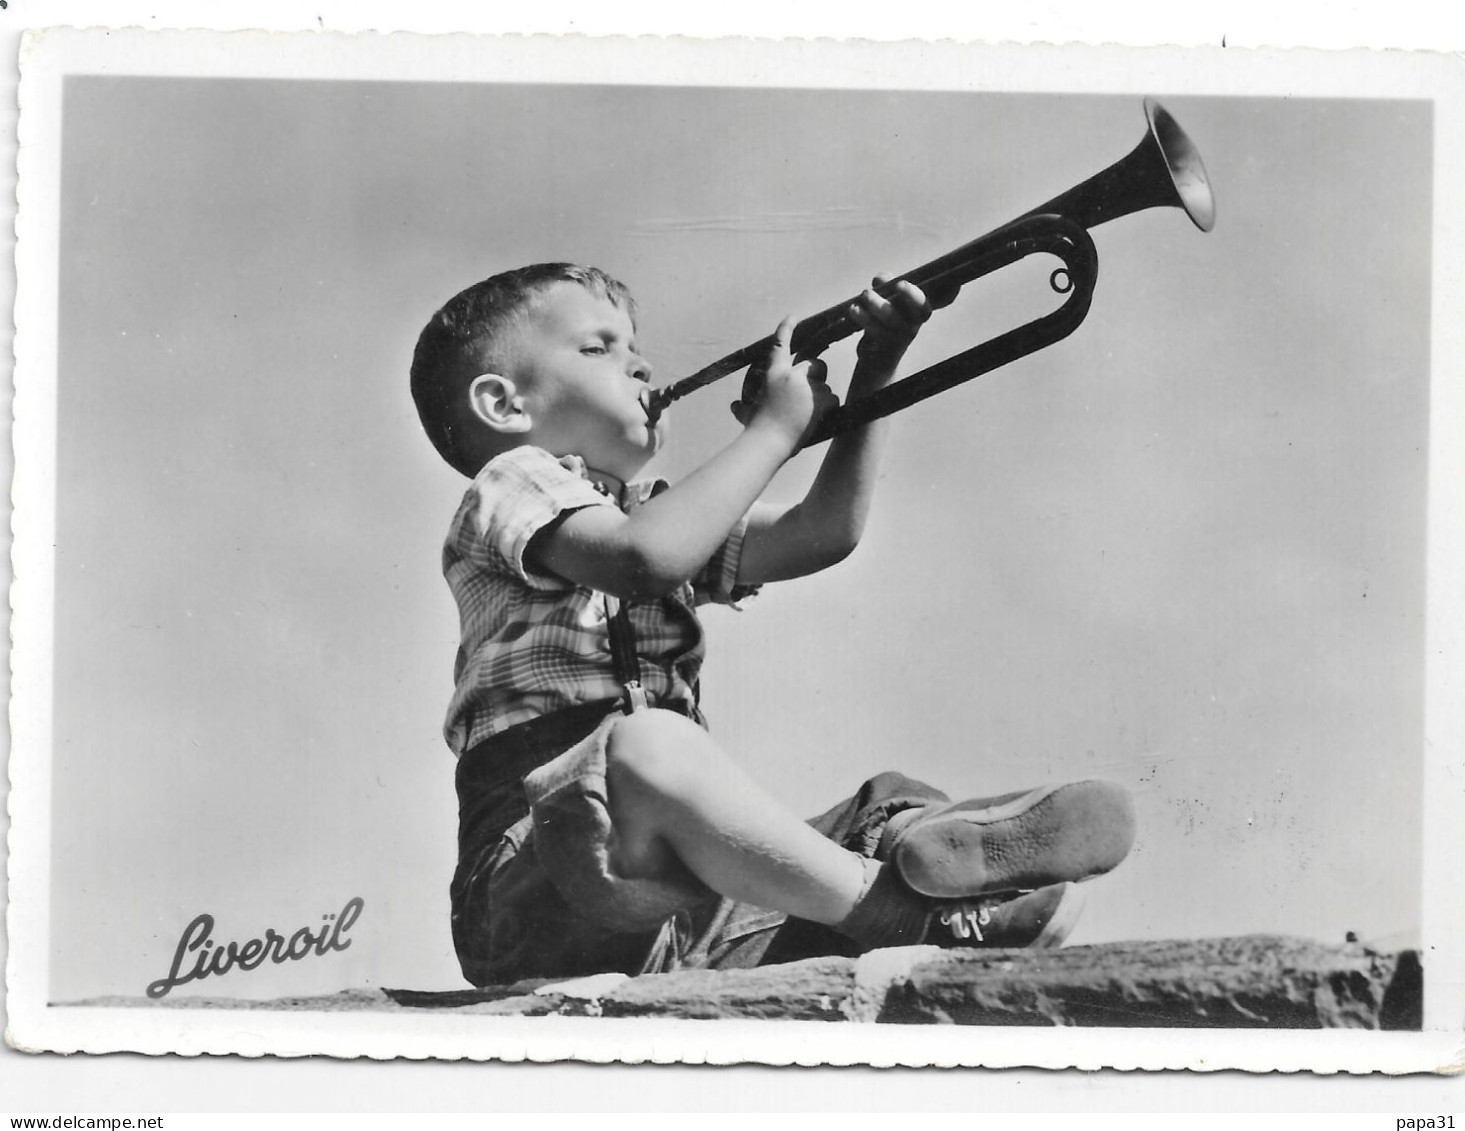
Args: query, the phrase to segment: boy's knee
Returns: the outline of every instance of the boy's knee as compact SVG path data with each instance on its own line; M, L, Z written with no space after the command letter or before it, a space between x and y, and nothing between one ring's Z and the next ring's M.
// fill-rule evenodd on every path
M685 868L665 838L669 826L677 823L695 794L711 760L722 756L703 729L671 711L643 710L618 720L610 733L606 747L607 802L616 831L610 862L617 874L634 878L686 875Z
M660 794L675 793L679 782L696 773L705 760L718 756L716 748L704 730L683 716L671 711L652 709L635 712L617 721L609 736L606 749L607 769L613 789L618 785Z

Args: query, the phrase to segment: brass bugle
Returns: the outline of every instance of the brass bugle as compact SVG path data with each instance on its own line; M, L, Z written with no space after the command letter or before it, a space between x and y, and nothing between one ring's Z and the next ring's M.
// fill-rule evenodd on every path
M919 286L937 307L949 304L963 285L1033 254L1048 253L1063 261L1048 277L1054 292L1068 296L1057 309L888 386L878 392L830 411L805 443L814 444L901 409L1068 337L1087 315L1097 277L1097 254L1088 230L1115 218L1153 207L1181 207L1201 231L1211 231L1215 217L1214 198L1198 149L1170 114L1153 98L1143 102L1148 131L1131 153L1090 178L1002 226L876 288L887 297L902 279ZM675 401L726 376L765 360L774 340L771 334L722 358L694 373L654 392L649 406L653 419ZM848 313L854 298L799 321L792 331L790 349L797 360L809 360L861 328Z

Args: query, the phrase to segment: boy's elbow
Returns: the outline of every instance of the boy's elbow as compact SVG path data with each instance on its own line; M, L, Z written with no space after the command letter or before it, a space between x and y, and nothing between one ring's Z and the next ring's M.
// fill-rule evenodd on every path
M687 580L680 563L666 556L638 547L627 550L622 556L608 589L612 595L624 600L640 601L657 599L671 594Z
M859 544L860 540L858 531L842 531L819 538L807 543L808 572L817 572L839 564L851 556Z
M780 525L778 540L789 546L798 555L800 574L813 573L836 565L851 556L860 543L864 525L862 516L837 514L833 509L810 506L806 502L790 510Z
M820 540L826 543L825 550L829 558L828 564L833 565L843 561L852 555L861 542L864 529L863 517L837 524L825 532L825 537Z
M851 556L859 544L858 536L836 541L825 549L826 559L822 568L828 568L842 562Z

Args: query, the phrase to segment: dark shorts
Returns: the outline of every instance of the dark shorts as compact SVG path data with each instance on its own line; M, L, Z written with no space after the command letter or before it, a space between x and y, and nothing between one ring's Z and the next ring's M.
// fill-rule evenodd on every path
M746 967L826 954L853 954L851 941L831 929L759 907L722 898L696 880L627 879L608 866L613 831L606 793L606 743L620 713L609 702L558 711L495 736L462 755L456 777L459 805L459 861L451 887L453 939L463 973L471 984L485 986L533 978L568 978L603 972L650 973L689 967ZM897 774L882 774L866 783L856 795L810 823L819 831L861 855L875 856L886 819L899 810L945 800L944 794Z

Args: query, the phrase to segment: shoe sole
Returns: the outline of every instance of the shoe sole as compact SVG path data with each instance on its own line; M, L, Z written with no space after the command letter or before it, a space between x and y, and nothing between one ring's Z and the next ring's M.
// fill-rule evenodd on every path
M1134 807L1126 791L1109 782L1088 781L1035 789L999 805L960 803L915 820L899 836L892 855L902 878L915 892L937 898L963 898L1082 880L1111 870L1127 856L1134 839Z

